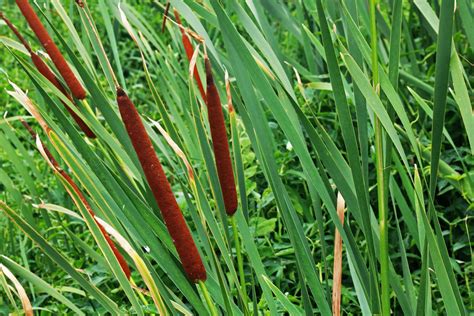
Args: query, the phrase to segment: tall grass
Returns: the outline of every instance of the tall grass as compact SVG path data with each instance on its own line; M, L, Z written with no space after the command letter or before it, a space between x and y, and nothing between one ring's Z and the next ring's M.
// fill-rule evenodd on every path
M472 113L473 9L470 1L411 1L216 1L171 0L165 22L166 2L140 3L114 0L50 1L29 2L84 92L71 99L66 78L62 81L54 60L44 59L59 81L57 85L37 70L28 57L40 47L15 6L2 4L2 9L33 46L31 53L0 24L1 58L6 58L0 83L3 118L0 122L0 228L0 312L27 312L44 308L56 313L215 314L237 315L318 314L468 314L474 307L472 292L472 234L474 123ZM115 95L118 86L127 91L137 109L133 122L124 118ZM179 222L191 247L177 245L184 235L170 225L180 214ZM33 142L21 125L22 120L28 121L39 135ZM83 122L97 138L87 138L74 122ZM124 257L131 270L131 278L122 270ZM145 144L131 135L138 127ZM50 167L51 156L59 165ZM216 152L216 143L226 152ZM217 114L219 129L213 126Z

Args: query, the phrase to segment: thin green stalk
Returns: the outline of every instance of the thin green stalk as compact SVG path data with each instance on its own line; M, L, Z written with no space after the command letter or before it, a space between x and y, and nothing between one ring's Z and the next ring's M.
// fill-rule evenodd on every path
M217 310L211 298L208 290L206 285L205 284L201 279L198 283L201 289L203 295L208 306L209 311L211 316L217 316L218 314Z
M375 116L375 137L376 159L377 185L378 204L379 214L380 244L380 266L381 288L381 315L390 315L389 276L389 266L387 218L386 190L383 188L386 184L385 179L383 149L383 128L379 119ZM377 40L376 17L376 4L377 0L370 0L371 43L372 53L372 66L373 86L377 94L380 94L379 76L378 69Z
M242 294L242 299L244 306L244 311L246 311L248 306L246 290L246 283L244 269L243 261L239 236L235 218L233 215L230 220L232 225L234 238L238 268L239 273L240 283Z

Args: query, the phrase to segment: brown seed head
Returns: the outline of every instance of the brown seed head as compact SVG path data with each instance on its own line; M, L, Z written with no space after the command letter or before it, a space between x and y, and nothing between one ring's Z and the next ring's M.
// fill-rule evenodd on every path
M229 148L223 112L219 94L216 87L213 79L211 65L209 60L206 55L205 59L205 63L207 83L207 99L208 117L212 140L214 154L215 156L217 172L222 191L227 214L231 216L236 212L238 205L236 188Z
M165 223L175 246L186 274L192 282L205 281L207 277L205 268L189 229L178 205L162 166L155 152L151 141L142 122L141 118L136 108L125 92L122 88L117 88L117 101L122 118L131 141L140 162L146 178L159 207Z
M30 4L27 0L16 0L17 4L29 25L48 54L73 94L77 98L83 100L86 96L86 92L78 80L49 34Z
M181 35L182 33L182 40L186 55L188 59L190 62L192 58L194 53L194 48L189 37L184 30L182 26L181 20L178 12L175 8L174 10L174 14L176 21L180 27ZM201 95L202 99L206 102L206 93L203 86L200 76L197 69L196 65L195 64L193 71L194 77Z

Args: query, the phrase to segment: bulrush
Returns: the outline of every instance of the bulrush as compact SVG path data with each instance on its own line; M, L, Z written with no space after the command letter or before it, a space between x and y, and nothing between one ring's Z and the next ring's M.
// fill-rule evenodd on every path
M122 118L149 185L160 209L165 223L174 243L186 274L190 280L196 283L200 281L205 281L207 277L205 268L189 229L181 212L161 164L155 152L151 141L146 131L138 112L136 108L125 92L122 88L117 88L117 101Z
M16 36L23 45L30 55L32 61L35 66L39 72L59 90L72 102L74 102L70 96L59 81L54 73L50 69L44 61L37 54L33 52L29 44L12 23L5 16L2 11L0 14L0 19L3 19L7 25ZM62 102L70 114L88 138L96 138L96 136L83 120L69 107L66 103Z
M71 186L73 190L77 195L87 210L98 226L102 234L111 248L124 273L129 280L130 278L131 272L128 265L126 261L122 255L118 250L114 243L104 228L95 218L95 214L92 209L89 203L82 192L71 177L61 168L59 164L48 149L42 144L44 152L51 163L55 171L59 173L64 180ZM34 141L36 141L37 135L28 123L21 118L21 122L26 129L27 129Z
M231 216L236 212L238 204L236 189L230 154L229 147L223 113L219 94L216 87L213 79L211 65L207 55L205 57L205 62L207 86L207 99L208 117L210 128L218 176L222 191L227 214Z
M75 97L81 100L86 97L86 92L80 83L50 36L37 15L27 0L16 0L17 4L28 23L42 45L49 55L54 64Z
M188 60L191 61L194 51L194 47L184 29L178 12L175 8L174 10L174 14L176 21L179 25L182 36L182 40L183 44ZM195 64L193 71L194 77L198 86L198 88L202 97L205 102L207 102L206 94L204 90L203 86L199 73L198 73L196 65Z

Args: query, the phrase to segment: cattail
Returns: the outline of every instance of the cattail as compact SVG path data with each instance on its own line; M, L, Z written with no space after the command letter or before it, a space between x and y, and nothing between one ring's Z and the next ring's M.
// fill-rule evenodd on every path
M219 94L216 87L213 79L210 61L206 55L205 57L205 61L207 85L207 100L208 116L216 164L218 176L222 191L227 214L231 216L236 212L238 204L236 189L230 154L229 147L223 113Z
M95 214L92 209L89 203L77 185L71 177L61 168L59 164L48 149L42 144L44 152L54 168L69 184L77 195L89 213L94 219L98 226L102 234L111 248L125 275L129 280L131 273L129 267L126 261L122 255L118 250L114 243L104 228L95 218ZM30 134L35 141L37 136L37 135L28 123L22 119L20 119L21 122Z
M50 36L37 15L27 0L16 0L17 4L28 23L42 45L47 52L72 93L76 98L81 100L86 97L86 92L80 83Z
M46 78L59 90L72 102L74 103L73 99L70 96L56 77L43 60L36 54L32 52L31 58L38 71ZM79 126L82 131L84 132L87 137L92 138L96 138L96 136L86 123L73 111L65 102L61 101L67 110Z
M8 18L7 19L3 13L4 12L0 12L0 19L3 19L7 25L16 36L23 45L30 55L32 61L38 71L59 90L72 102L74 102L57 78L47 65L37 54L33 52L30 46L26 40ZM87 137L92 138L96 138L96 136L83 120L65 103L61 101L76 122Z
M180 29L182 36L182 40L183 44L188 60L191 61L194 52L194 48L188 36L182 27L182 23L178 12L175 8L174 13L176 21L180 27ZM198 88L202 97L205 102L207 102L206 94L204 90L202 82L199 74L195 64L193 71L194 77L198 86Z
M174 243L186 274L190 280L196 283L200 281L205 281L207 277L205 268L189 229L181 212L161 164L155 152L151 141L140 118L139 114L134 105L123 89L117 88L117 101L122 118L149 185L160 209L165 223Z

